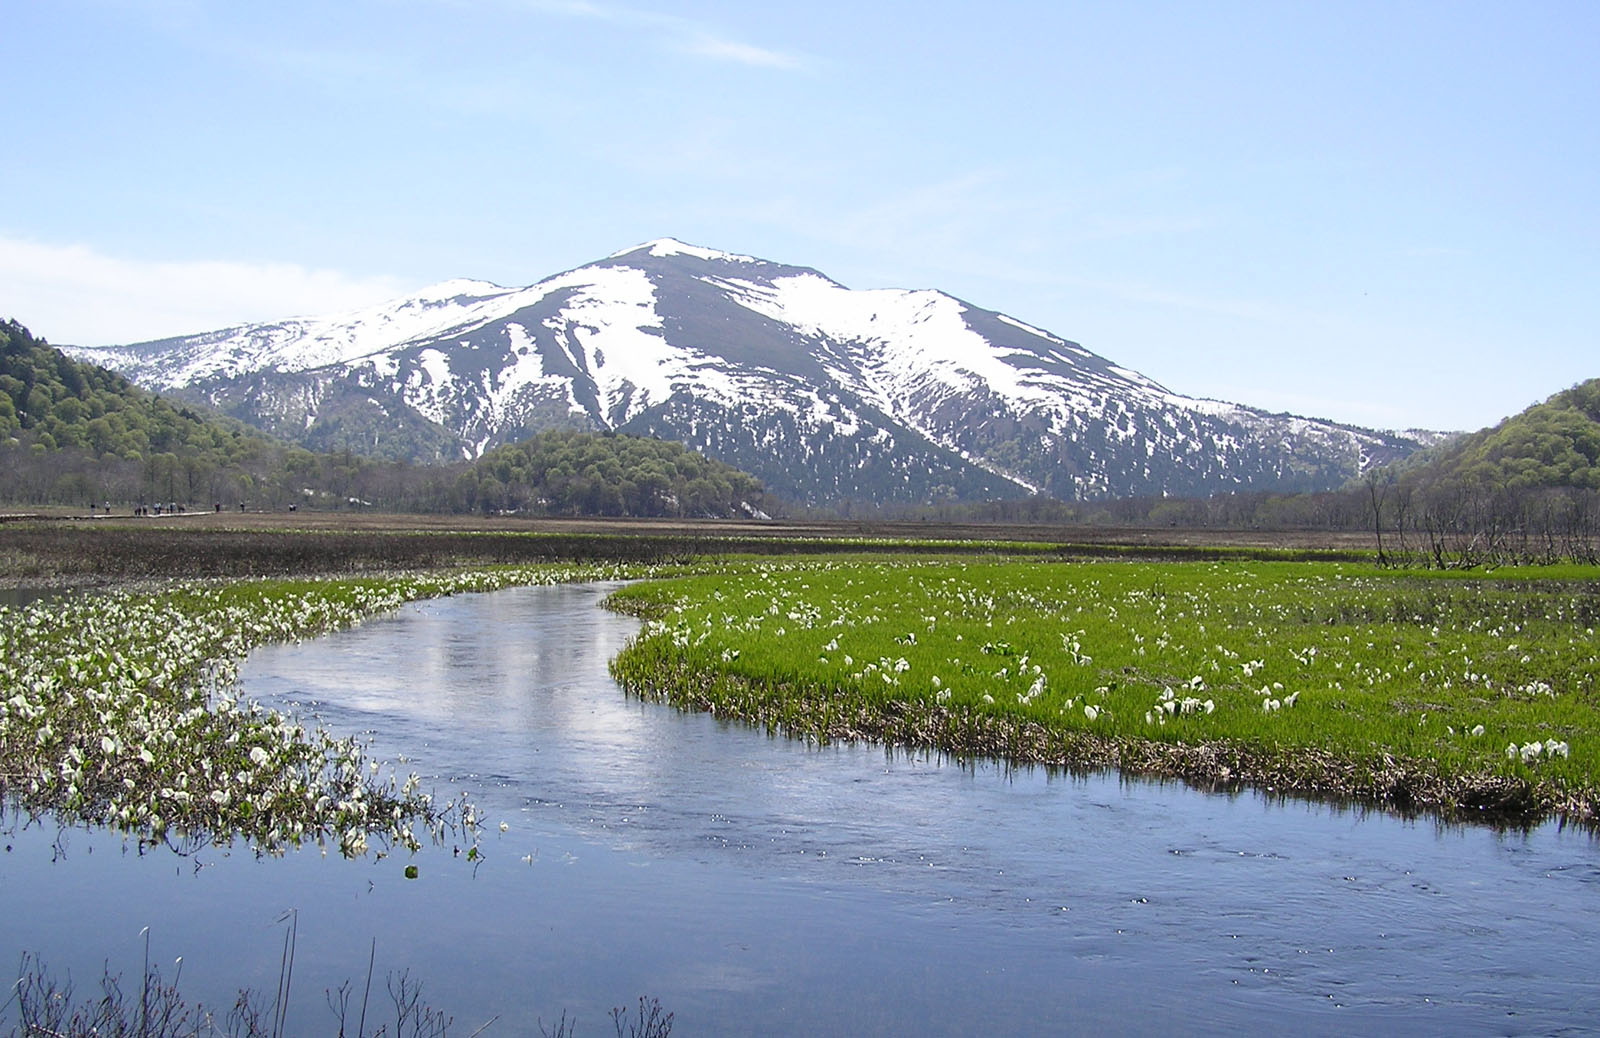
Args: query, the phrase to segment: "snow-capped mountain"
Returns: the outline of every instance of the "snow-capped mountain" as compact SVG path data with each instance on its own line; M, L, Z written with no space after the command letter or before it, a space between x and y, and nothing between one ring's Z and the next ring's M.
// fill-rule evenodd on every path
M851 290L812 270L660 239L519 289L466 280L447 281L404 299L346 314L236 327L206 334L117 347L68 349L74 356L118 370L147 388L200 401L309 446L417 458L462 457L552 426L617 430L674 439L753 473L779 494L806 501L1012 497L1041 492L1068 499L1151 494L1188 495L1235 489L1326 489L1431 442L1428 434L1378 432L1184 396L1041 329L935 291Z

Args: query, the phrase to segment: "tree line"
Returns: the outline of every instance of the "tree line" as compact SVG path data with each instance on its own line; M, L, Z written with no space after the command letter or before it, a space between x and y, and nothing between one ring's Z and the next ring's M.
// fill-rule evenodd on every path
M1565 562L1600 563L1600 379L1592 379L1559 393L1494 426L1457 439L1400 464L1365 474L1361 487L1380 562L1391 565L1424 565L1443 568Z

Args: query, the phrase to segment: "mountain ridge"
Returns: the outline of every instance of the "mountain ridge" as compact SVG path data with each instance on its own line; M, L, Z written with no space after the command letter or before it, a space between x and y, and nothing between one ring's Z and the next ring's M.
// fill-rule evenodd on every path
M127 509L131 505L232 508L342 507L532 515L601 515L765 518L766 494L755 478L671 443L624 435L553 431L497 447L471 462L421 467L343 454L314 454L186 401L174 401L136 386L112 371L72 359L13 319L0 319L0 496L1 501Z
M1184 396L1042 328L932 289L851 290L816 270L661 238L516 289L468 279L448 280L399 300L329 317L295 318L119 347L69 348L73 355L119 370L137 383L196 400L315 449L347 449L417 460L468 457L548 428L608 429L676 440L760 477L772 492L805 502L963 500L1045 494L1071 500L1144 494L1190 495L1240 489L1325 490L1436 441L1432 433L1378 431Z

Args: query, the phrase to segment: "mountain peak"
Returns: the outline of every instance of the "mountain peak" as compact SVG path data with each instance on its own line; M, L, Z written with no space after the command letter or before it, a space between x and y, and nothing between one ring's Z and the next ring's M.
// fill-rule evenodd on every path
M606 429L676 440L760 477L773 492L810 503L845 498L914 501L1048 494L1065 498L1206 494L1220 490L1329 489L1359 475L1361 467L1415 451L1415 440L1184 397L1046 330L932 290L851 290L816 271L660 237L521 289L458 278L356 313L257 325L73 355L117 368L139 383L212 405L312 447L418 457L474 456L548 427Z
M469 278L451 278L425 287L412 295L408 299L443 300L466 297L485 297L504 293L512 290L493 282Z
M703 260L742 263L755 263L762 262L754 257L720 251L690 244L671 237L663 237L613 254L608 258L617 259L641 253L660 258L680 255Z

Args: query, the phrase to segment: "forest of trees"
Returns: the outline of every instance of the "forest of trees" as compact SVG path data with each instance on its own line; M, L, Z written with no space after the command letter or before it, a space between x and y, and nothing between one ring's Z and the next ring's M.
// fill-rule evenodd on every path
M1600 562L1600 379L1590 379L1487 429L1459 438L1391 468L1368 473L1360 490L1381 558L1399 564L1425 564L1440 567L1565 561Z
M206 415L147 393L107 370L75 362L13 321L0 322L0 491L10 502L87 504L114 501L120 505L151 500L209 501L225 494L233 499L253 488L253 481L283 463L285 451L240 423Z
M569 431L547 431L522 442L493 449L464 471L457 481L460 510L602 515L737 515L746 504L755 509L766 500L760 483L749 474L698 454L678 443L620 434L592 434Z
M14 321L0 322L0 497L12 504L130 509L160 505L195 509L371 508L396 511L510 513L544 515L733 516L773 507L755 478L675 444L624 435L550 432L492 451L474 462L427 466L368 458L348 452L322 455L272 439L235 421L164 400L103 369L73 361Z

